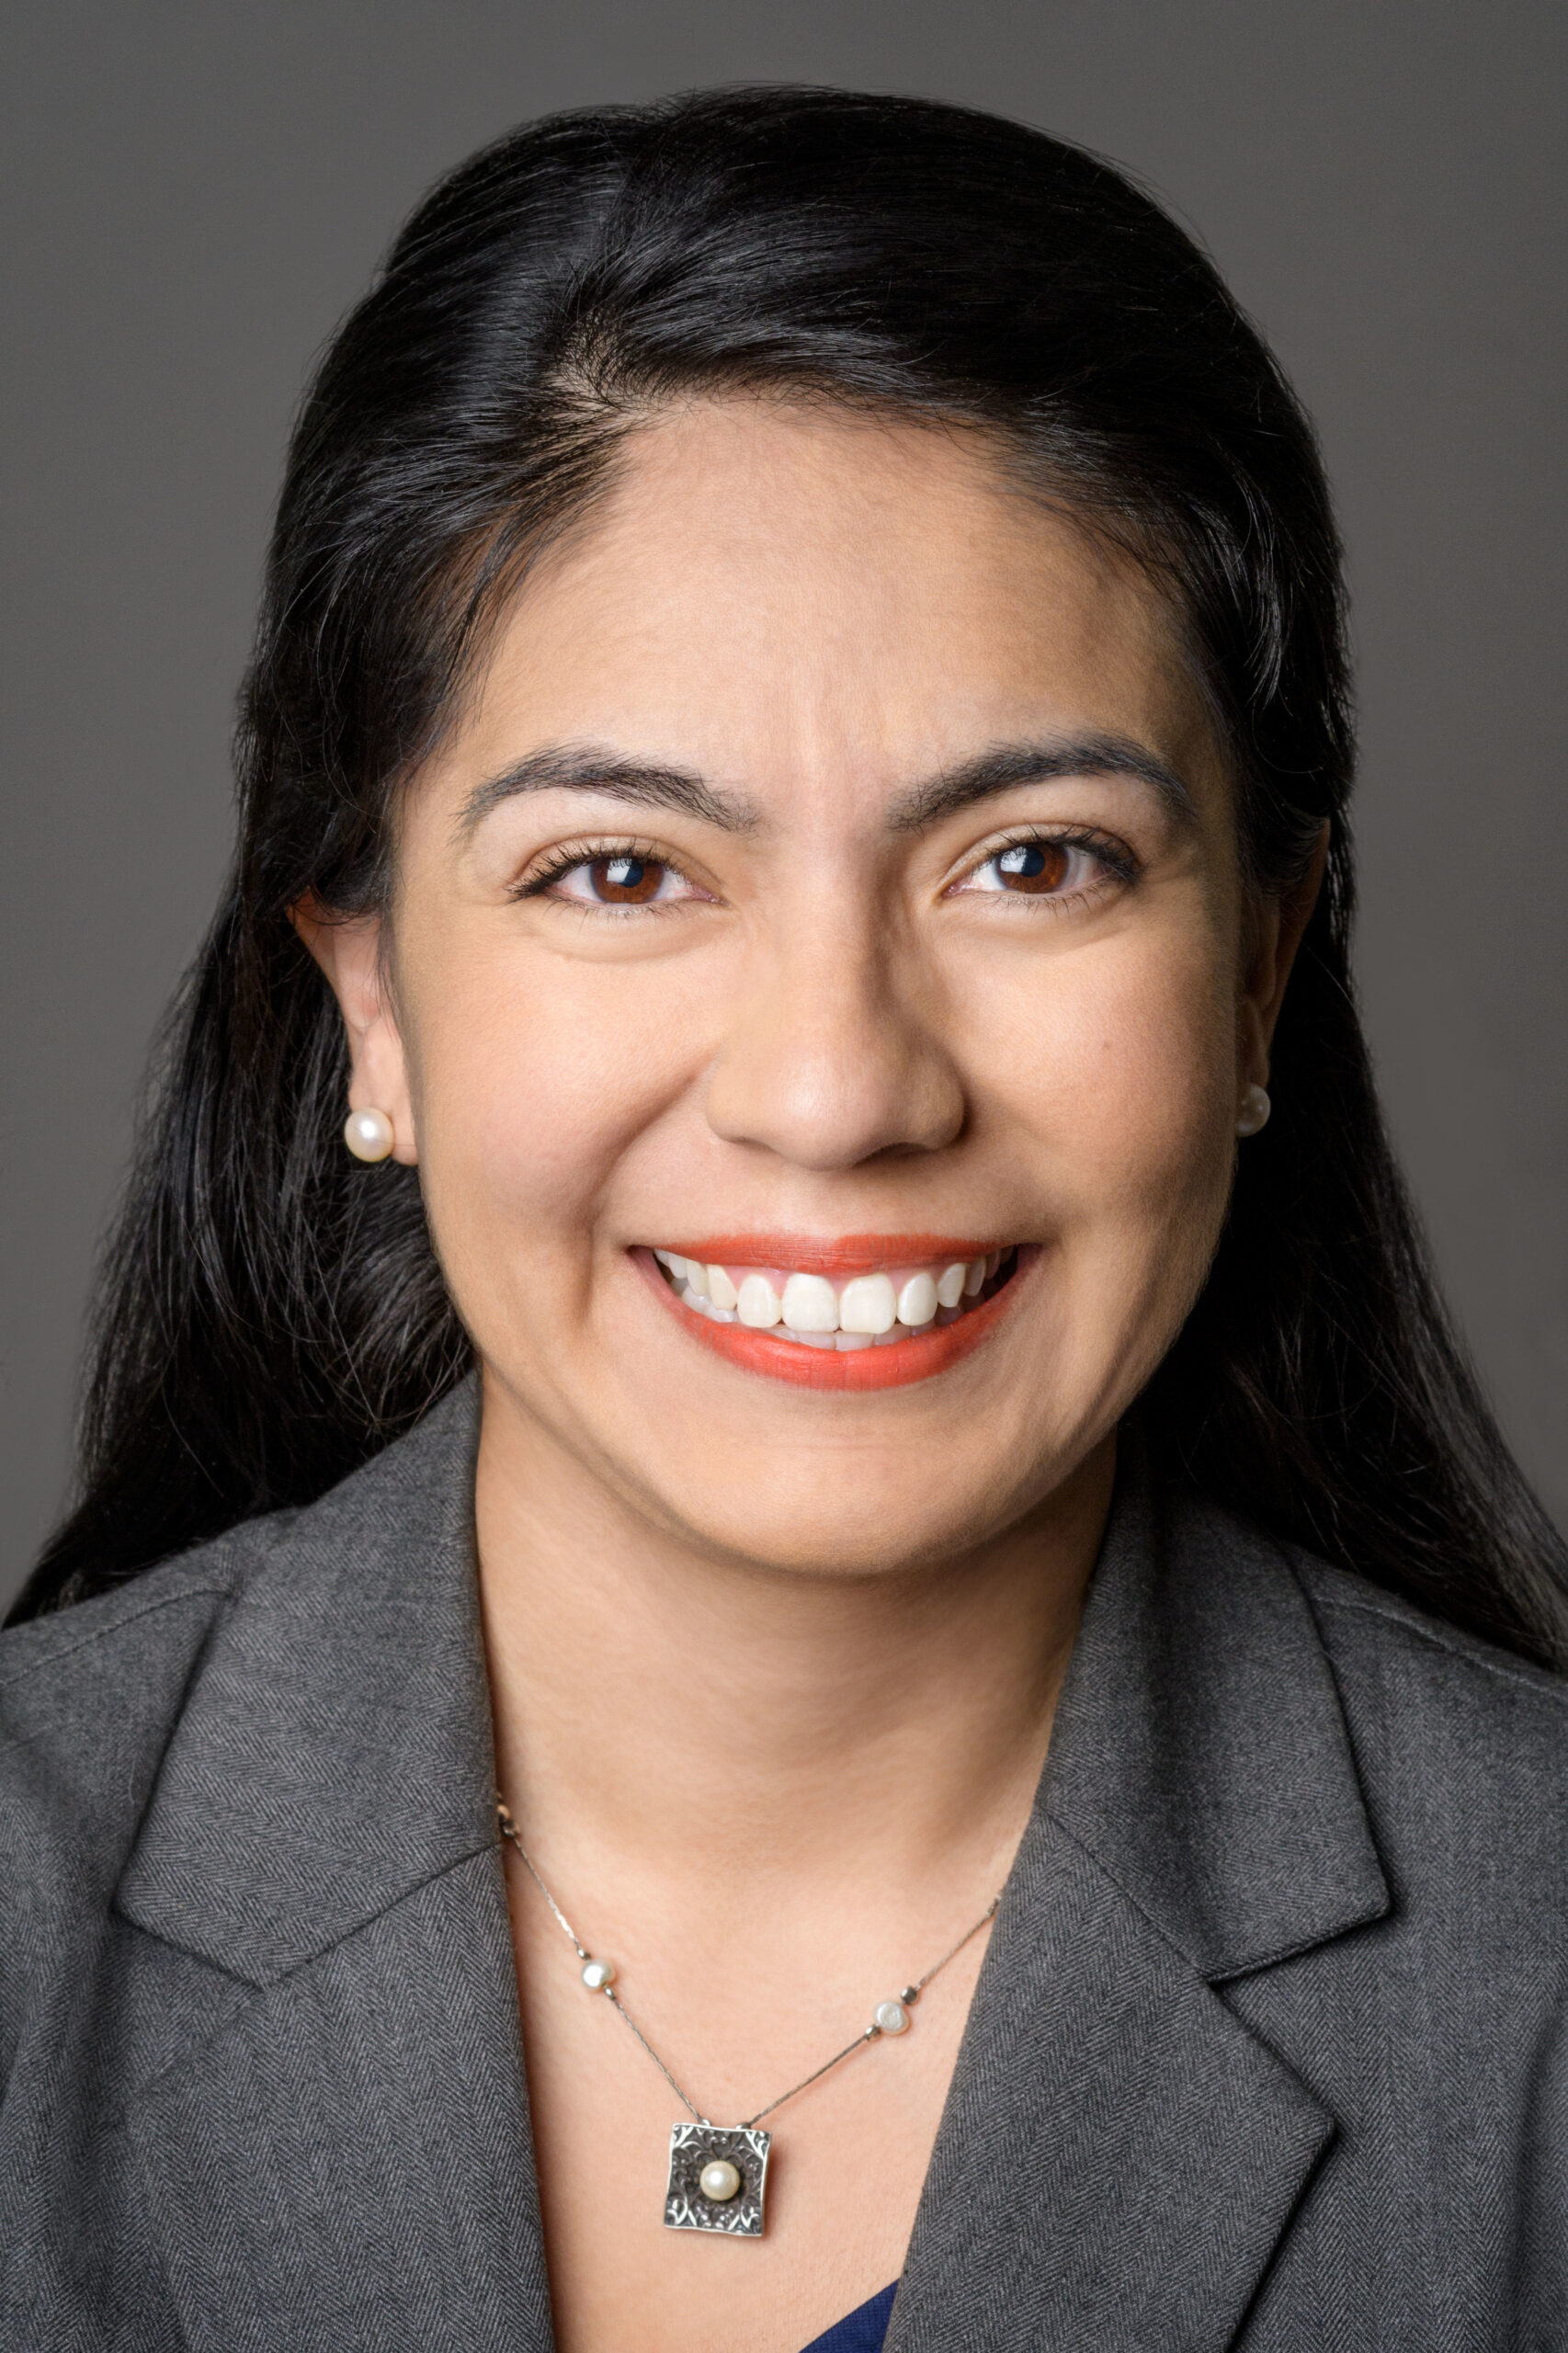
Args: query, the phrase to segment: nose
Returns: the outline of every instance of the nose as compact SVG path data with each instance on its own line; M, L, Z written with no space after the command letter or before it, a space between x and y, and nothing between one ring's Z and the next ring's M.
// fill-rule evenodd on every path
M708 1083L707 1115L713 1131L726 1141L764 1147L797 1167L824 1172L853 1167L879 1154L936 1151L956 1140L966 1121L966 1095L960 1072L939 1036L916 973L898 972L874 941L817 936L773 951L729 1024Z

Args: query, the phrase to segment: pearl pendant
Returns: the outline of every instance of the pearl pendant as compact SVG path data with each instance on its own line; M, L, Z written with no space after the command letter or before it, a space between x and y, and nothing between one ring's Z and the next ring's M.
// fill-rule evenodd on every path
M582 1982L591 1992L607 1991L613 1983L617 1973L614 1962L590 1958L584 1965L581 1972Z
M767 2173L772 2136L762 2127L719 2127L693 2120L677 2123L672 2130L664 2219L666 2228L754 2238L763 2234Z
M901 2035L907 2031L911 2024L909 2013L903 2003L893 1998L879 2004L874 2015L875 2023L881 2033L887 2036Z

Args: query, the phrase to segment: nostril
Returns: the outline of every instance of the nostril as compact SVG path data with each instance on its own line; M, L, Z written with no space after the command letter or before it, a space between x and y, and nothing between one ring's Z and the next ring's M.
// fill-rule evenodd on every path
M857 1166L880 1155L930 1152L954 1142L964 1130L968 1102L958 1072L938 1042L912 1029L894 1008L847 1008L844 999L856 994L839 973L831 997L812 985L786 993L788 1020L781 1019L776 1006L729 1038L709 1077L706 1108L710 1126L723 1141L764 1146L788 1164L817 1173Z

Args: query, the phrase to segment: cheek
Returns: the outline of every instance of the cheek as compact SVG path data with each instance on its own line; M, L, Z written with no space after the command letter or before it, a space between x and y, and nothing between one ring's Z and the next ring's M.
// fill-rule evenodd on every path
M1115 939L1061 962L1029 1007L1012 1006L1006 1091L1010 1112L1030 1134L1065 1228L1118 1246L1209 1251L1230 1186L1236 1065L1235 1009L1228 966L1217 942L1180 934Z
M421 1015L411 1049L423 1181L433 1226L445 1257L463 1230L506 1236L506 1260L545 1256L552 1244L580 1238L627 1153L686 1085L702 1051L699 1006L681 1004L679 981L653 988L629 986L627 971L531 956L472 961L462 980L420 992ZM466 961L454 955L447 968L455 972Z
M1064 964L1028 1022L1015 1020L1006 1115L1037 1172L1054 1277L1039 1291L1040 1313L1026 1343L1039 1358L1033 1393L1054 1402L1046 1417L1062 1438L1108 1427L1137 1395L1174 1341L1204 1280L1226 1211L1233 1162L1235 1011L1221 958L1200 940L1117 941Z

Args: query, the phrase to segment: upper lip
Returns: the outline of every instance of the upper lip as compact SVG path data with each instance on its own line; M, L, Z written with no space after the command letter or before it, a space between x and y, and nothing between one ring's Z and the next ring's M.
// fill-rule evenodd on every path
M1005 1240L928 1233L864 1233L829 1237L797 1233L752 1232L722 1234L689 1240L662 1239L653 1246L708 1264L777 1267L838 1278L938 1260L973 1260L1012 1245Z

